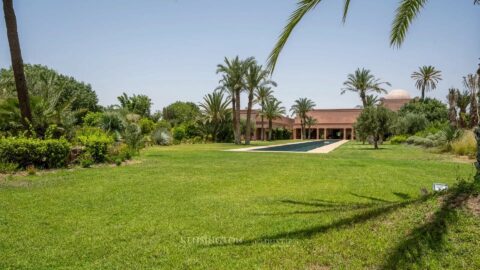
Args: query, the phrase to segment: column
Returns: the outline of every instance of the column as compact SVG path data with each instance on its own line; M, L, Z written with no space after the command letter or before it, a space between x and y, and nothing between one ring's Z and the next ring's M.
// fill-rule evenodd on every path
M316 138L318 141L320 134L319 136L320 129L317 128L316 131Z
M324 128L324 137L322 138L327 139L327 128Z
M351 136L352 140L355 140L355 136L354 129L352 126L352 132Z
M293 134L293 140L297 139L296 138L296 128L293 128L292 132Z
M346 133L347 129L345 127L343 130L343 140L346 140Z

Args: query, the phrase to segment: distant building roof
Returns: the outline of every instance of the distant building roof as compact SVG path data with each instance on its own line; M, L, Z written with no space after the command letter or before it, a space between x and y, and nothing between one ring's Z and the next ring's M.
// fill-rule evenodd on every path
M394 89L396 90L392 90L383 98L389 100L407 99L411 99L411 97L407 90L400 89Z

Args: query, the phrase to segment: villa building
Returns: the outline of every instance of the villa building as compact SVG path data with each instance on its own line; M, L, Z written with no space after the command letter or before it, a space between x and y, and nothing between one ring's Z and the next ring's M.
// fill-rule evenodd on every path
M363 108L352 108L350 109L314 109L307 114L317 120L316 124L310 127L309 131L307 126L307 138L316 139L341 139L350 140L355 139L354 125ZM389 91L387 95L380 99L380 103L387 108L393 111L397 111L405 104L409 102L411 98L408 92L400 89ZM293 139L301 139L301 126L299 117L294 118L283 117L273 121L273 129L286 129L291 130ZM252 131L252 139L257 140L261 138L261 118L258 110L252 110L252 119L255 119L255 131ZM241 110L241 118L246 118L246 110ZM268 131L268 120L264 119L264 126Z

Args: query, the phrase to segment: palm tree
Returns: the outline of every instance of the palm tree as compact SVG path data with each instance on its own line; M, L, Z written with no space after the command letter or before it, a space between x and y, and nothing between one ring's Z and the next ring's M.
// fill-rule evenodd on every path
M262 86L257 89L255 96L256 102L260 104L261 110L260 114L261 118L261 141L265 140L264 116L266 102L272 98L273 92L270 87Z
M454 88L450 88L448 93L447 98L449 106L449 117L450 125L453 127L457 127L457 112L456 107L457 109L457 103L459 90Z
M390 45L393 47L400 47L404 41L408 30L412 21L414 20L420 11L425 5L428 0L401 0L399 6L396 11L390 34ZM267 66L269 71L273 73L280 54L293 31L306 14L313 10L322 0L297 0L297 7L290 16L272 51L269 56ZM345 23L350 4L350 0L344 0L343 17L343 22ZM480 0L474 0L474 4L480 4Z
M470 74L463 78L463 82L465 87L470 93L470 127L473 128L477 126L479 121L478 108L477 95L479 91L479 76L471 74Z
M390 82L382 82L373 75L370 70L362 68L363 69L357 69L354 74L349 74L346 81L343 83L344 87L341 92L342 95L347 91L355 92L359 94L363 107L367 107L367 94L371 92L384 93L388 92L381 86L384 84L390 86Z
M441 75L441 71L435 69L435 67L431 66L421 66L423 67L419 67L419 71L416 71L412 73L411 78L415 80L416 80L416 86L421 92L421 99L424 100L425 96L425 92L431 91L436 89L437 84L441 79L442 81Z
M17 96L19 103L20 112L22 117L22 121L26 127L27 125L32 122L32 114L30 104L30 100L23 66L23 62L20 45L17 28L16 18L13 6L12 0L3 0L3 4L4 14L6 24L8 41L9 42L10 52L15 81Z
M307 113L313 109L316 105L313 101L307 98L302 98L295 100L295 101L290 110L290 111L298 117L299 117L301 126L301 137L302 141L306 136L305 131L305 124L307 116Z
M378 96L372 95L367 95L366 100L366 105L367 107L371 106L375 106L379 104L380 100L379 100Z
M305 120L305 124L308 130L308 139L311 139L311 127L316 124L317 124L317 119L316 119L311 116L307 116Z
M469 92L467 91L463 91L463 93L457 90L457 106L459 109L459 127L462 128L466 128L467 125L466 122L467 113L466 112L468 107L470 103L470 99L471 97Z
M282 117L286 112L284 107L282 106L280 101L274 98L270 98L265 104L265 116L268 120L269 140L272 140L273 124L273 120Z
M216 142L219 128L221 124L226 118L229 112L229 108L230 102L227 98L226 100L222 92L215 91L211 94L207 94L203 99L203 102L199 104L203 116L207 122L211 123L213 128L212 133L212 138L213 142Z
M217 73L222 73L222 78L220 81L221 86L217 89L221 89L223 91L227 91L231 100L233 116L233 127L235 140L235 144L241 144L240 116L240 96L241 92L245 89L245 76L247 69L251 62L253 62L253 58L248 58L245 60L240 60L238 56L231 60L224 58L224 64L219 64L217 67Z
M261 87L265 87L270 84L276 86L275 82L268 79L269 73L254 61L252 61L248 67L245 80L245 87L248 94L247 118L246 121L246 131L245 144L250 144L251 134L251 115L255 92Z

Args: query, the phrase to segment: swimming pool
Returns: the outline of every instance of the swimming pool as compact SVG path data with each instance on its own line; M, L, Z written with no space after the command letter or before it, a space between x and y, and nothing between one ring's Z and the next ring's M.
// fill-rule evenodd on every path
M265 147L253 149L250 151L272 151L293 152L307 152L324 146L338 142L339 140L321 140L319 141L314 141L299 143L295 143L283 145L267 147Z

